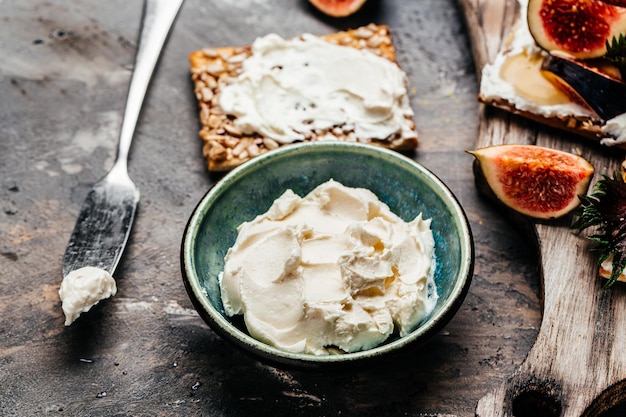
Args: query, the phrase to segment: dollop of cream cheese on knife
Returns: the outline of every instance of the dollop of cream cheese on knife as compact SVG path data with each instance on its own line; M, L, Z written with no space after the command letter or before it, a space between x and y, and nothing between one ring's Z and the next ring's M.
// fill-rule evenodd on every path
M69 326L83 313L88 311L102 300L115 295L117 291L116 283L113 277L105 270L95 267L88 266L77 269L71 272L63 278L59 291L59 295L62 302L62 308L66 318L65 322L65 326Z
M224 112L236 116L235 126L247 134L258 133L282 143L289 143L306 138L308 132L339 127L354 131L357 137L384 140L397 133L404 138L417 137L409 122L413 112L409 104L406 75L396 64L369 51L336 45L308 34L298 38L286 40L275 34L270 34L255 41L252 46L252 55L244 61L242 73L222 89L219 103Z
M397 216L368 189L347 187L331 179L302 198L289 189L276 200L266 213L240 225L236 241L225 257L225 267L219 278L222 299L225 311L230 316L242 314L250 334L259 340L286 351L322 355L337 351L352 352L371 348L380 344L390 336L396 326L401 336L409 333L433 310L438 297L434 280L434 240L429 220L424 220L421 214L408 223Z

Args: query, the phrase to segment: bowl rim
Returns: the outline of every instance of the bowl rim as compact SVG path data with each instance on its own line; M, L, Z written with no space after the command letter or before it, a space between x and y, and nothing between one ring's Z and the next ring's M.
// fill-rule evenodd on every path
M260 155L233 169L211 186L196 205L185 227L180 251L182 278L189 297L198 313L211 329L227 340L238 345L258 359L274 365L308 369L335 368L350 364L362 364L410 350L423 344L447 324L457 311L464 300L472 280L475 259L473 235L466 215L457 198L443 181L422 165L401 153L375 145L351 142L321 141L316 142L293 144ZM338 150L348 152L353 149L370 154L375 154L417 170L439 191L440 197L446 201L459 227L461 266L449 295L443 305L408 335L366 350L335 355L321 355L294 353L275 348L256 339L237 328L211 303L196 273L194 254L196 237L201 223L210 203L229 187L231 183L252 172L260 165L271 163L272 159L288 157L293 154L308 152Z

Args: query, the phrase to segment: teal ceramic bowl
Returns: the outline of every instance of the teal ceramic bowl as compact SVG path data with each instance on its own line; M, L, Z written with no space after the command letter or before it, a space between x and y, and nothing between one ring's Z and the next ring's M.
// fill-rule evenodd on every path
M355 366L383 359L422 345L446 324L458 310L468 290L473 273L474 253L472 234L463 210L449 189L431 172L405 156L376 146L332 141L288 146L257 157L230 172L209 190L196 207L185 229L181 249L181 264L183 279L188 293L199 314L216 333L264 362L283 367L306 369L319 369ZM241 318L230 318L224 314L217 277L224 265L224 257L237 238L237 226L267 211L275 199L289 188L302 197L315 187L331 178L347 186L367 188L373 192L406 222L412 220L421 212L425 218L432 219L431 227L434 235L436 260L435 279L439 299L433 312L411 333L403 337L394 336L378 347L360 352L323 356L290 353L272 347L251 337L247 332Z

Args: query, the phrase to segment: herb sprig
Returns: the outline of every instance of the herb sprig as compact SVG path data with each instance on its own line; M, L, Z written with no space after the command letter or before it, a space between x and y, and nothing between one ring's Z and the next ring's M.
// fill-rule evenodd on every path
M588 237L596 243L592 250L600 255L597 263L601 264L612 256L612 271L605 287L611 287L618 279L626 266L626 184L620 173L615 172L612 178L606 175L596 183L593 194L586 196L580 196L581 204L575 212L579 217L571 228L582 230L592 226L598 226L598 233Z

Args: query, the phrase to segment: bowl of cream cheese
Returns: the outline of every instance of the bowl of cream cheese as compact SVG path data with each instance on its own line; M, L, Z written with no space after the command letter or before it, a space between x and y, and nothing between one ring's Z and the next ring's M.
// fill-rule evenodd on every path
M181 247L181 269L186 290L199 314L216 333L259 359L274 365L305 369L321 369L360 365L383 359L421 346L450 320L464 300L473 275L474 253L472 234L464 211L448 187L427 169L402 154L372 145L328 141L292 145L259 156L228 173L203 196L187 223Z

